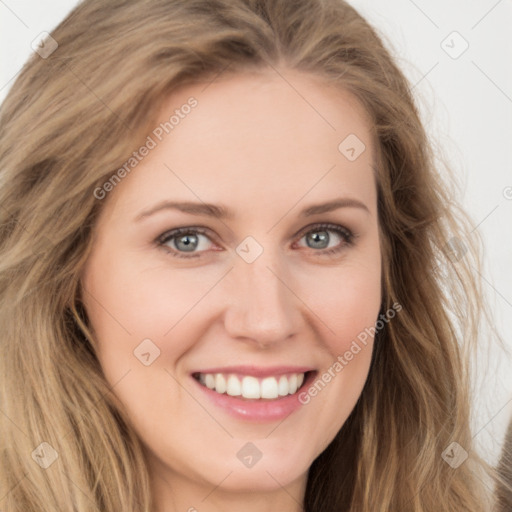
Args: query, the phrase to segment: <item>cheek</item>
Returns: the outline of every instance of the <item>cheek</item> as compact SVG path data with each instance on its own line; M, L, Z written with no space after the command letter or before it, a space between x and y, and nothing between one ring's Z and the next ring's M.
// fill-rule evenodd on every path
M204 296L218 279L218 270L199 271L191 269L170 272L166 265L149 267L135 258L117 257L113 254L105 255L100 254L90 262L89 271L84 277L85 299L88 315L100 343L99 350L104 351L106 347L100 342L108 340L108 351L122 350L129 356L139 343L148 338L153 340L160 347L163 339L167 340L166 345L171 345L177 350L183 350L187 348L167 343L177 325L181 331L188 320L187 316L201 301Z
M346 278L337 293L334 293L330 299L330 304L324 304L324 310L331 321L330 328L335 332L325 338L332 352L339 355L350 349L352 342L358 338L362 338L364 333L371 327L375 326L381 303L380 280L374 279L369 274L361 275L354 273Z
M168 368L173 372L174 364L193 346L197 339L194 329L196 322L188 320L194 316L194 309L209 288L208 276L198 279L198 272L169 272L169 268L145 267L135 258L120 257L109 250L108 257L105 253L96 255L90 262L89 272L84 275L83 281L86 310L98 344L97 354L105 377L127 409L131 420L147 438L155 430L154 419L158 417L170 422L166 412L177 408L182 401L190 401L187 396L183 397L181 388L164 370ZM212 275L212 284L219 278Z
M316 325L320 327L320 335L326 355L324 366L320 369L310 393L306 390L303 396L303 403L308 403L312 400L325 411L325 422L332 436L340 428L355 404L364 386L371 361L375 328L381 305L381 263L378 250L376 250L365 252L361 258L356 257L335 268L325 269L316 273L314 287L304 281L303 292L307 298L308 305L317 317Z
M311 282L303 284L304 295L307 299L307 304L318 317L317 325L322 325L322 338L331 355L335 357L350 349L352 341L359 337L363 338L368 329L374 326L378 316L381 304L381 279L380 260L377 256L374 260L362 260L341 265L337 268L325 269L316 273L314 282L316 286L311 286ZM369 336L368 342L372 342Z

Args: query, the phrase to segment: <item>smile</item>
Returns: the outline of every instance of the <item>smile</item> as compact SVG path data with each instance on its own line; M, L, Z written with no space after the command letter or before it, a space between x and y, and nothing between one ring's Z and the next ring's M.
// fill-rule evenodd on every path
M268 376L263 378L250 375L243 376L235 374L213 373L197 373L192 376L201 384L207 388L219 394L226 394L233 397L241 397L247 399L276 399L296 394L299 389L302 385L305 379L305 373L291 373L283 375Z

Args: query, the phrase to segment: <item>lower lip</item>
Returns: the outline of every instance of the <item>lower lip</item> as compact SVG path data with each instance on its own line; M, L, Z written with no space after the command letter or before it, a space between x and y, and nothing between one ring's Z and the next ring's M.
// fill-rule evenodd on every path
M192 377L194 381L211 401L217 406L236 418L253 422L267 422L283 420L297 410L303 405L298 399L300 391L292 395L274 399L246 399L218 393L199 383L196 379ZM309 372L299 390L304 390L314 378L315 372Z

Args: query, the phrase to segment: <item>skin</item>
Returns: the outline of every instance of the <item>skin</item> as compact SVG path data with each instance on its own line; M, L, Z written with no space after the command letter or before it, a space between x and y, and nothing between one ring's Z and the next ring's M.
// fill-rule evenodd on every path
M309 466L336 435L356 403L368 375L373 339L308 403L282 421L258 423L234 418L212 403L189 374L196 369L243 364L259 366L306 365L325 373L365 328L375 325L381 300L381 262L371 126L360 104L349 94L308 75L283 69L280 76L272 69L220 77L209 85L193 84L176 91L166 101L159 120L164 121L192 95L199 103L107 196L96 228L93 248L82 275L86 310L97 339L98 356L106 378L124 405L147 453L157 512L193 511L301 511ZM222 204L233 211L233 218L224 220L166 209L137 221L136 216L167 199ZM154 240L172 228L204 226L208 235L198 235L199 244L192 259L173 257L171 251L190 256L170 241L163 248ZM304 207L342 197L356 199L368 208L346 207L305 218L299 216ZM326 232L314 225L327 222L347 228L356 235L352 246L330 229L328 245L314 245L314 235ZM337 148L350 133L365 143L367 149L352 163ZM132 354L142 340L150 338L161 354L149 367L144 365ZM235 250L248 235L255 239L264 252L249 264ZM245 467L235 455L250 440L264 455L252 468ZM341 249L335 254L325 255L325 246Z

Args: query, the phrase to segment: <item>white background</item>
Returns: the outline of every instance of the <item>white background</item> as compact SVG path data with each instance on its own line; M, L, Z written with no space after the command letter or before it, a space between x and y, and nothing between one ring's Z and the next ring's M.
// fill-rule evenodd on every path
M483 236L486 248L486 257L483 279L496 323L508 347L512 350L512 180L512 8L512 0L351 0L352 4L375 26L395 55L414 87L429 132L461 183L461 200L472 217L474 225ZM54 0L48 3L37 0L0 0L0 102L4 98L24 62L31 52L31 42L43 31L51 31L78 2L71 0ZM492 343L489 357L485 346L479 361L474 435L489 461L494 462L498 456L507 421L512 415L512 357L499 351L491 337L484 334L482 343ZM461 56L457 55L467 44L468 48Z

